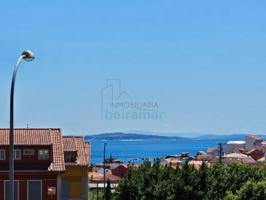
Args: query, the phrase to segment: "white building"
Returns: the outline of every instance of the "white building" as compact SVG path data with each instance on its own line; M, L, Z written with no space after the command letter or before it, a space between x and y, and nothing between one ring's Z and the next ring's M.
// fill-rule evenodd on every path
M262 138L261 138L257 136L251 135L246 135L246 148L245 146L246 151L249 151L255 148L255 149L262 150L262 142L263 142Z
M226 151L227 149L227 154L236 153L240 153L239 149L241 149L245 150L246 146L246 142L244 141L229 141L228 143L227 141Z

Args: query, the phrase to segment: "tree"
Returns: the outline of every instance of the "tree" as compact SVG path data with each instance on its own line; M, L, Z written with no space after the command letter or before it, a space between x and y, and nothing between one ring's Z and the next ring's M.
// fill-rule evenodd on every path
M208 174L207 179L208 183L208 191L206 195L205 194L205 199L219 200L224 198L227 193L230 192L234 193L242 187L247 181L252 180L262 180L263 176L261 170L258 169L244 164L238 164L234 163L226 166L220 165L216 165L210 168Z
M227 194L226 198L224 199L229 200L265 200L266 198L266 181L254 182L256 181L248 181L242 186L240 190L237 191L235 195L232 192Z
M227 198L227 200L252 199L251 195L257 200L266 195L265 188L265 182L261 182L266 178L266 169L260 169L242 164L219 165L219 164L208 167L205 163L198 169L186 163L181 167L175 169L169 166L165 166L161 165L159 160L155 160L153 163L147 162L147 161L137 168L130 168L126 176L120 181L115 193L115 199L120 200L171 200L221 200Z

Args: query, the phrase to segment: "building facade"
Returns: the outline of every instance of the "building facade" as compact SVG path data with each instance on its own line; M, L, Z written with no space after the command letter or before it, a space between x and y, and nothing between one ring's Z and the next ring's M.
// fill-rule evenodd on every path
M14 134L14 168L15 182L14 186L15 200L58 200L62 199L67 200L83 200L88 199L86 195L88 186L87 179L87 170L89 165L90 155L90 145L81 137L75 140L77 151L67 148L70 146L65 143L60 129L30 129L15 129ZM8 200L9 180L9 129L0 129L0 200ZM79 188L81 188L83 196L77 196L78 198L65 197L65 181L69 179L70 186L69 190L76 194L78 193ZM82 179L83 174L86 175L86 179ZM76 155L75 160L72 160L73 156L71 155Z
M227 154L234 153L240 153L240 152L241 149L245 150L246 146L246 142L244 141L229 141L228 143L227 141L226 150Z
M263 144L262 146L263 139L257 136L251 135L246 135L246 140L245 138L246 144L246 151L249 151L253 149L254 148L260 150L262 150Z
M62 200L88 200L88 180L87 176L88 172L88 166L90 162L90 144L85 141L83 137L64 136L63 139L64 153L64 157L66 169L62 176Z
M65 170L62 142L61 129L15 129L14 138L14 165L15 173L14 171L15 183L15 200L44 200L48 199L55 200L60 198L61 175ZM8 188L9 178L8 174L9 166L8 162L9 158L9 129L0 129L0 200L4 200L8 199Z

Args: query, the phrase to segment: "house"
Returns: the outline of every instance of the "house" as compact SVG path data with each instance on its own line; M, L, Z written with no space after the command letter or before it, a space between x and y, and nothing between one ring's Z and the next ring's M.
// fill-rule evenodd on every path
M218 148L208 148L207 153L207 155L211 157L212 158L213 158L217 157L219 152Z
M213 158L211 156L207 155L207 153L203 151L201 151L197 152L197 154L195 155L195 159L201 161L209 161Z
M246 142L244 141L229 141L226 146L227 154L234 153L240 153L240 149L245 149L246 145Z
M128 166L124 164L121 164L115 168L111 169L113 175L121 178L125 176L128 171Z
M104 188L104 175L96 172L88 172L89 188L91 190L100 188ZM121 178L117 176L113 175L110 171L107 173L106 174L106 183L108 179L109 180L111 184L111 188L114 188L118 186L118 182L119 182Z
M262 150L265 156L266 156L266 142L264 140L262 143Z
M258 166L258 163L250 156L240 153L230 153L232 154L227 154L222 157L222 161L224 164L235 163L242 163L251 165Z
M16 200L45 200L49 199L54 200L60 199L60 193L62 174L65 170L64 157L63 150L61 129L15 129L14 134L14 168L15 186L14 191ZM9 177L8 173L9 167L9 129L0 129L0 199L3 200L8 198L8 189Z
M245 138L246 144L246 148L245 146L246 151L249 151L253 149L254 148L258 149L259 150L263 149L262 148L262 142L263 142L262 138L261 138L257 136L251 135L246 135L246 140Z
M15 200L63 200L68 199L83 200L87 199L87 186L88 188L87 176L90 154L90 145L81 137L62 137L61 129L53 128L34 129L26 128L24 129L15 129L14 134L14 150ZM0 200L8 199L8 189L9 177L8 173L9 167L9 129L0 129Z
M104 175L104 173L107 174L112 174L112 173L111 169L105 168L107 169L101 168L100 168L96 171L99 175L100 174Z
M88 168L90 161L90 144L85 141L83 137L73 136L63 136L63 143L64 159L66 171L62 175L62 200L67 200L71 199L80 200L88 200Z
M194 160L192 160L188 162L188 165L192 165L197 169L201 169L199 168L203 165L204 161Z
M249 150L251 151L246 152L246 156L247 155L251 157L255 160L256 160L256 161L261 159L265 156L264 155L263 151L259 150L254 148L255 149Z
M123 164L120 164L120 165L116 167L111 169L110 165L106 165L107 168L104 170L103 165L98 165L97 167L93 167L89 173L88 171L89 188L90 190L94 190L94 189L98 190L98 188L103 188L104 186L104 171L105 171L105 182L106 184L108 179L109 180L111 184L111 188L114 188L118 186L118 182L120 181L121 177L123 177L126 173L128 169L127 165Z
M163 165L167 165L171 167L176 168L180 167L183 163L180 158L181 157L168 157L170 158L165 158L162 163Z

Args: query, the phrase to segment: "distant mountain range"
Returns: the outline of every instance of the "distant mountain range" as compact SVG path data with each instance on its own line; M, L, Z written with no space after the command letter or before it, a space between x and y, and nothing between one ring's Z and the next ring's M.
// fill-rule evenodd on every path
M96 134L84 136L86 140L155 140L153 139L162 140L167 140L171 139L178 140L218 140L222 142L224 142L232 140L245 140L245 138L246 134L242 134L222 135L204 135L198 136L191 138L176 136L165 136L154 134L148 134L132 133L117 132L113 133L110 133ZM266 135L257 135L260 137L265 140L266 140Z

